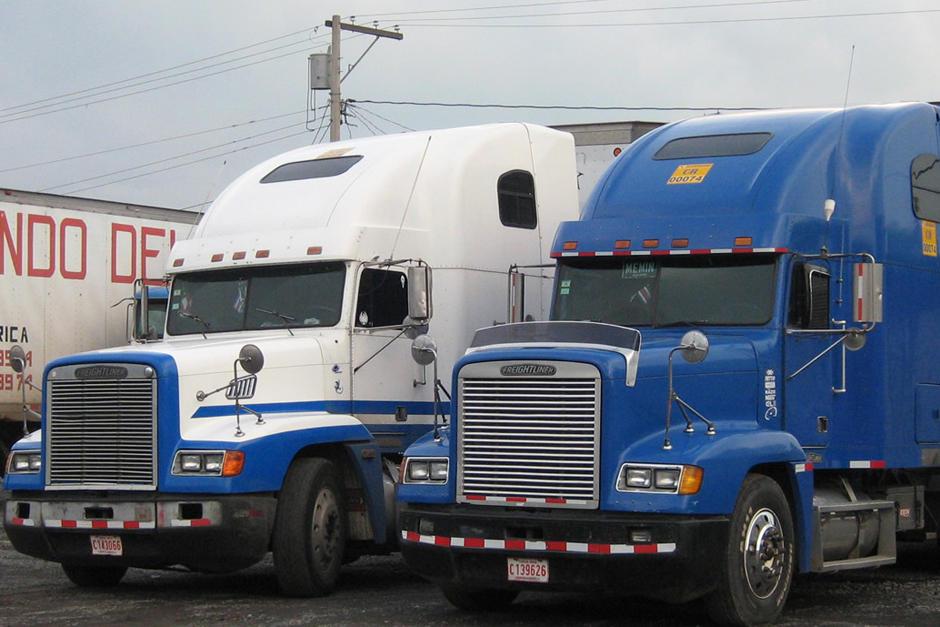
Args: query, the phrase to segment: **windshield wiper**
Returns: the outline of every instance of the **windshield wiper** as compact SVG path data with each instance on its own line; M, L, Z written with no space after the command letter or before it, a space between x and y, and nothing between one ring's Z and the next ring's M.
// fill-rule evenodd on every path
M708 324L711 322L707 320L693 320L689 321L685 320L677 320L663 323L654 323L650 326L654 328L663 328L687 326L692 327Z
M206 335L206 331L210 330L210 324L197 315L190 313L181 311L179 315L182 317L190 319L202 324L204 326L204 330L202 332L204 339L207 339Z
M277 317L282 320L286 328L291 336L295 336L294 335L290 327L286 325L297 320L295 317L272 310L261 308L256 307L255 310L262 313Z

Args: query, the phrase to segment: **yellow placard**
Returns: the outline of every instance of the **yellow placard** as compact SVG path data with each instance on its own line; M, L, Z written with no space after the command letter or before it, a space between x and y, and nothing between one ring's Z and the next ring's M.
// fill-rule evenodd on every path
M714 164L706 163L704 164L686 164L678 166L667 181L667 185L680 184L697 184L703 182Z
M922 252L924 256L938 257L937 232L936 223L927 221L922 221Z

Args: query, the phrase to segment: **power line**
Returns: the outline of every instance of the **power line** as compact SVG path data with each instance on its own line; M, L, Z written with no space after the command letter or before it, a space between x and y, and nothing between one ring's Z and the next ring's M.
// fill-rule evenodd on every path
M543 7L559 5L585 4L611 1L609 0L560 0L562 1L544 2L533 2L521 4L510 4L472 7L409 11L378 13L355 16L361 18L367 18L425 14L434 14L460 12L506 9L538 7ZM660 10L655 7L647 10Z
M753 0L742 2L724 2L708 4L678 5L672 6L645 8L608 9L585 11L576 11L501 15L428 18L419 18L398 20L398 23L404 24L414 22L430 22L458 20L462 21L496 19L526 18L531 17L556 17L603 14L645 12L669 10L741 7L746 6L771 5L802 3L810 2L812 0Z
M117 170L65 183L43 188L39 191L45 192L75 185L143 168L206 152L234 144L253 139L295 127L302 123L292 124L215 145L175 155L165 158Z
M422 106L460 108L481 108L514 109L589 111L714 111L718 110L727 111L751 111L768 110L766 107L737 107L714 106L710 107L694 106L679 106L675 107L653 106L621 106L563 105L513 104L485 103L424 102L356 99L348 101L357 105L361 103L385 105Z
M48 165L105 154L182 139L189 138L210 133L233 129L248 125L257 124L273 120L305 113L303 110L293 112L212 128L174 136L132 144L105 149L97 151L18 166L0 169L0 173L22 170L41 166Z
M408 23L409 28L422 27L432 28L436 27L443 28L581 28L604 27L644 27L749 23L810 20L905 15L936 13L940 13L940 9L922 9L918 10L909 10L813 15L767 17L759 18L738 18L660 22L598 23L584 23L580 24L562 23L479 24L453 23L442 24L438 23Z
M91 87L16 105L0 108L0 112L24 107L36 104L89 92L108 87L167 72L217 58L290 37L319 28L320 27L310 27L290 33L244 46L232 49L188 62L168 67L123 79Z
M377 118L401 128L406 131L414 132L415 129L408 127L388 118L382 116L368 109L366 109L358 104L359 101L348 101L354 110L363 111L373 117Z
M201 158L155 170L138 174L108 182L69 191L65 193L70 195L119 183L156 174L210 160L223 156L228 155L299 136L308 134L307 130L291 134L250 145L241 147L233 150Z

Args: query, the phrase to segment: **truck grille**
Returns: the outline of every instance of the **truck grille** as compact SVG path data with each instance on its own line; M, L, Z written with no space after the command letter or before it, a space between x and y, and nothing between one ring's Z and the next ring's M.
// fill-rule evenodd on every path
M145 367L131 364L117 366L107 363L110 368L126 369L128 376L120 379L75 378L75 372L83 369L69 366L57 368L50 375L47 395L47 482L50 487L117 487L142 489L155 487L155 451L156 379L145 377Z
M600 382L597 370L591 365L565 362L537 363L556 370L553 376L502 376L501 372L530 372L511 362L487 362L467 365L461 370L458 424L458 493L460 502L592 508L597 506L598 494L597 474L600 421Z

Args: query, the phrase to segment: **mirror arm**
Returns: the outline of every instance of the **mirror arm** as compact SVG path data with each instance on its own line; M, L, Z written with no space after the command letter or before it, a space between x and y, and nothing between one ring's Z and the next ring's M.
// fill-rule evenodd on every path
M835 331L844 333L842 336L806 363L791 374L786 376L787 381L791 380L800 374L838 346L840 344L844 342L850 334L841 330L835 330Z
M401 337L407 331L409 327L405 327L396 335L374 353L370 356L364 361L353 369L353 374L355 374L363 367L379 354L392 344L393 342Z

